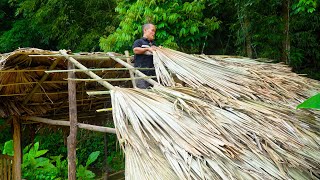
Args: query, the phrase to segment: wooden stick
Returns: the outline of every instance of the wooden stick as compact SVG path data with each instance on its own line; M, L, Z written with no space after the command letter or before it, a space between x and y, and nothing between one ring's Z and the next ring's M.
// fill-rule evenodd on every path
M64 80L80 81L88 81L86 82L95 81L111 81L109 82L116 81L126 81L130 80L143 79L151 79L157 77L155 76L145 76L147 77L142 77L126 78L120 78L104 79L66 79Z
M53 125L66 126L70 126L70 122L68 121L54 120L46 118L36 117L26 116L28 117L24 117L21 119L28 120L29 120L37 122L49 124ZM106 133L110 133L115 134L115 130L116 129L107 127L92 125L81 123L77 123L77 126L82 129L85 129L93 131L101 132Z
M0 87L12 86L21 85L37 84L40 82L26 82L24 83L15 83L5 84L1 84ZM54 84L67 83L67 81L44 81L43 84Z
M112 108L103 108L105 109L99 109L95 111L97 112L105 112L112 111Z
M78 72L93 71L114 71L129 70L133 68L93 68L95 69L90 69L84 70L80 69L64 70L46 70L45 73L58 73L71 72L69 71L74 72ZM154 68L134 68L132 69L147 70L154 70Z
M17 116L14 116L13 119L13 135L14 151L13 170L13 176L15 180L21 180L21 159L22 155L21 150L21 131L19 119Z
M100 100L105 100L110 98L110 96L106 97L92 97L88 99L77 99L77 102L87 101ZM52 102L35 103L30 103L28 104L29 106L34 105L32 106L43 105L56 105L64 103L64 101L59 101L61 102L50 103Z
M10 69L8 70L0 70L0 73L4 73L19 72L41 72L49 70L47 69L38 69L32 70L28 69L24 69L14 70Z
M33 93L36 95L41 95L45 94L49 95L58 94L67 94L68 92L69 91L65 91L61 92L54 92L40 93ZM21 96L29 94L27 93L22 93L20 94L4 94L0 95L0 97L4 97L17 96ZM81 93L84 91L77 91L77 93Z
M113 54L109 53L108 53L112 59L119 63L120 64L128 68L135 68L122 60L111 55ZM137 75L141 77L149 77L140 71L135 69L131 70ZM147 79L145 80L151 84L151 85L156 86L154 85L158 85L162 86L159 83L152 79Z
M87 93L89 96L98 95L103 95L110 94L110 91L89 91L91 92L87 91Z
M77 136L77 113L76 92L76 83L73 81L68 81L68 91L69 109L70 133L67 139L68 155L68 179L71 180L76 180L76 156ZM74 64L70 61L68 61L68 69L74 69ZM68 72L68 78L75 78L75 73L73 72Z
M76 66L80 69L84 70L88 70L87 68L73 58L68 56L67 52L65 51L67 50L60 50L60 53L63 54L65 58L72 62ZM114 88L114 86L109 83L105 81L98 81L98 83L99 83L108 89L110 89L110 90ZM94 73L90 71L86 71L84 72L92 78L95 79L103 79Z
M110 59L110 56L106 54L101 54L99 55L67 55L70 57L76 58L80 60L106 60ZM52 54L50 55L29 55L27 56L34 57L64 57L64 55L58 54ZM128 57L122 55L120 56L116 56L114 57L121 58L126 58Z
M134 73L131 69L129 70L130 76L132 79L131 79L133 87L133 88L137 88L136 85L135 79L133 79L134 77ZM129 51L127 51L126 49L125 54L128 58L127 57L127 62L130 66L131 64L132 66L130 58Z
M24 100L22 104L24 105L27 104L27 103L32 97L35 92L40 88L42 83L47 79L49 75L48 74L44 74L38 83L27 96ZM59 63L60 59L56 59L51 65L49 68L49 70L51 70L55 68L58 63Z

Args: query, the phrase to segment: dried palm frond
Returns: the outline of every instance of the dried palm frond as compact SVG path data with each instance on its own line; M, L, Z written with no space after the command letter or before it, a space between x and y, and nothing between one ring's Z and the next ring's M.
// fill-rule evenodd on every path
M175 83L167 80L171 77L170 73L174 73L180 79L193 88L198 90L209 96L214 96L217 102L219 97L243 98L267 102L273 104L279 101L283 102L292 107L301 102L306 98L316 93L316 91L320 91L320 84L307 79L308 78L301 77L291 72L287 65L264 63L251 60L236 58L227 58L216 60L206 57L205 59L165 48L158 48L154 53L154 64L155 64L158 81L167 86L171 86Z
M172 89L156 86L151 93L145 90L116 88L112 93L113 114L118 136L125 150L128 145L135 152L135 156L142 152L150 158L154 157L154 143L158 146L171 167L180 179L273 179L285 179L301 173L308 178L313 176L308 171L316 172L320 164L319 144L314 138L319 136L314 127L309 127L309 123L300 121L294 112L291 117L282 112L277 112L277 107L270 107L264 104L255 104L255 102L237 102L239 106L234 106L232 102L229 107L225 109L218 108L208 101L183 93L196 94L197 92L187 88ZM303 130L310 131L310 135L304 133ZM137 179L143 178L137 175ZM133 131L129 130L132 126Z

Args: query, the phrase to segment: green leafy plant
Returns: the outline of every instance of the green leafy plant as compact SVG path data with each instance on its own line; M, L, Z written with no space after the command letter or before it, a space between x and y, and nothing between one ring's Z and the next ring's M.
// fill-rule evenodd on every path
M318 93L318 94L309 98L302 103L297 106L298 109L303 108L313 109L317 109L320 110L320 93Z
M3 149L3 153L1 154L10 155L8 156L13 156L14 154L13 144L13 140L11 140L6 142L5 143Z
M23 162L22 167L23 177L27 179L55 179L57 174L56 168L50 161L50 159L44 157L40 157L42 156L48 152L48 150L39 150L39 142L37 142L32 146L27 146L23 151L24 153L23 158Z
M88 170L89 165L93 163L95 161L96 161L100 153L100 151L94 151L96 152L92 152L89 156L87 160L86 165L84 166L80 164L77 168L77 178L81 180L92 179L96 176L95 175L92 171Z

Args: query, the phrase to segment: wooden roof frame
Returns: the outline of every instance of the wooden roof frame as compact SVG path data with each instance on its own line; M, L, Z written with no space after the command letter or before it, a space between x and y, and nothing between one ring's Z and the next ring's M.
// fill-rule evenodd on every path
M68 163L68 179L76 179L76 166L75 162L76 158L76 143L77 129L80 128L95 131L106 133L111 133L115 134L116 132L114 128L93 125L82 123L78 123L77 106L76 89L76 85L78 81L91 82L97 82L107 89L109 91L91 91L86 93L89 95L103 95L107 94L115 87L106 81L126 81L131 80L132 86L136 88L135 79L144 79L153 85L159 84L151 78L138 70L139 68L134 68L130 63L131 63L130 57L128 51L125 52L126 63L121 59L113 54L109 53L103 57L98 58L104 60L109 57L126 68L105 68L89 69L76 60L75 58L83 59L79 56L69 55L66 50L60 50L60 55L56 54L50 55L29 55L32 57L64 57L68 62L68 70L55 70L55 68L62 59L55 59L48 69L44 71L45 73L38 82L35 83L29 82L29 84L36 84L31 91L32 92L26 94L22 104L26 105L34 95L39 94L37 91L46 81L50 73L68 73L68 78L66 80L68 85L68 100L63 101L58 108L59 109L67 102L68 102L69 112L69 121L55 120L41 117L31 116L23 116L13 115L12 118L14 148L13 167L13 179L21 179L21 126L22 120L61 126L70 126L70 133L68 139L68 159L70 163ZM98 76L92 71L106 71L113 70L129 70L130 78L112 78L106 79ZM82 72L90 76L93 79L80 79L75 77L75 72ZM105 108L96 110L98 112L112 111L112 108ZM37 72L42 70L23 70L26 72ZM9 69L8 72L19 72L19 70L15 71ZM21 96L21 94L14 94L11 96ZM134 73L139 76L140 77L134 77ZM6 70L0 70L0 72L6 72ZM12 87L17 84L11 83ZM10 86L5 84L1 87ZM79 69L75 69L76 65ZM59 83L67 83L62 81ZM3 97L10 95L2 95ZM140 68L141 69L147 69L145 68Z

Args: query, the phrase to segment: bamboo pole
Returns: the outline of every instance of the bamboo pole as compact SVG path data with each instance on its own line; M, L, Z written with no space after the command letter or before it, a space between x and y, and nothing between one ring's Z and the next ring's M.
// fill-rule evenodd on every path
M132 68L133 69L132 71L137 75L140 77L149 77L145 75L145 74L138 70L134 69L134 67L132 66L120 59L115 57L116 56L111 56L114 54L108 53L112 59L119 63L120 64L128 68ZM146 79L146 81L150 83L150 84L154 86L156 85L160 85L159 83L152 79Z
M110 91L93 91L89 92L88 90L87 94L90 96L97 95L103 95L110 94Z
M64 91L62 92L54 92L40 93L33 93L36 95L41 95L45 94L47 95L62 94L68 94L68 91ZM0 97L4 97L17 96L21 96L29 94L27 93L22 93L20 94L4 94L0 95ZM81 93L84 91L77 91L77 93Z
M31 105L35 106L40 105L58 105L63 103L66 101L61 101L59 102L52 103L50 102L37 103L33 103L27 104L30 106ZM98 100L105 100L111 98L109 97L92 97L88 99L77 99L77 102L87 101Z
M95 111L97 112L105 112L112 111L112 108L103 108L105 109L99 109Z
M88 69L84 70L80 69L64 70L46 70L45 73L56 73L73 72L77 72L94 71L114 71L129 70L133 69L146 70L154 70L154 68L95 68L93 69Z
M15 83L5 84L1 84L0 87L13 86L22 85L37 84L40 82L26 82L24 83ZM58 84L62 83L64 84L68 82L66 81L44 81L43 84Z
M68 90L69 110L70 131L68 138L67 137L68 157L68 179L71 180L76 180L76 156L77 136L77 113L76 92L76 83L73 81L68 81ZM74 69L74 65L72 62L68 61L68 69ZM73 72L68 72L68 78L75 78L75 73Z
M143 79L151 79L157 77L155 76L149 76L145 77L141 77L125 78L120 78L104 79L67 79L65 80L80 81L84 81L88 82L93 81L111 81L109 82L118 81L126 81L130 80Z
M35 92L40 88L42 83L47 79L49 75L48 74L44 74L40 80L38 84L36 84L36 85L24 100L22 104L24 105L27 104L27 103L32 97ZM49 68L49 70L51 70L55 68L58 63L59 63L60 59L56 59L51 65Z
M13 119L13 137L14 151L13 168L13 179L16 180L21 180L21 143L21 131L19 119L17 116L14 116Z
M46 118L36 117L30 116L26 116L28 117L23 117L24 120L29 120L42 123L53 125L64 126L70 126L70 122L68 121L54 120ZM115 129L113 128L100 126L92 125L81 123L77 123L77 126L82 129L85 129L93 131L101 132L106 133L110 133L115 134Z
M132 78L134 78L134 73L131 69L129 70L130 76L132 79L131 79L133 87L133 88L137 88L136 85L136 81ZM131 62L130 58L129 51L127 51L126 49L125 54L128 58L126 59L128 64L131 65L132 65Z
M88 68L87 68L80 63L78 61L71 57L69 57L66 51L67 50L60 50L60 53L64 55L64 57L70 61L76 66L80 69L84 70L88 70ZM103 81L98 81L98 83L99 83L105 87L111 90L112 88L113 90L114 86L107 82ZM94 73L90 71L86 71L84 72L92 78L95 79L103 79Z
M90 55L86 54L88 55L69 55L69 57L78 58L76 59L83 60L109 60L110 58L111 57L107 54L94 55ZM46 55L29 55L27 56L34 57L64 57L64 55L58 54L54 54L48 55L48 54ZM126 58L128 57L122 55L120 56L116 56L114 57L121 58Z

